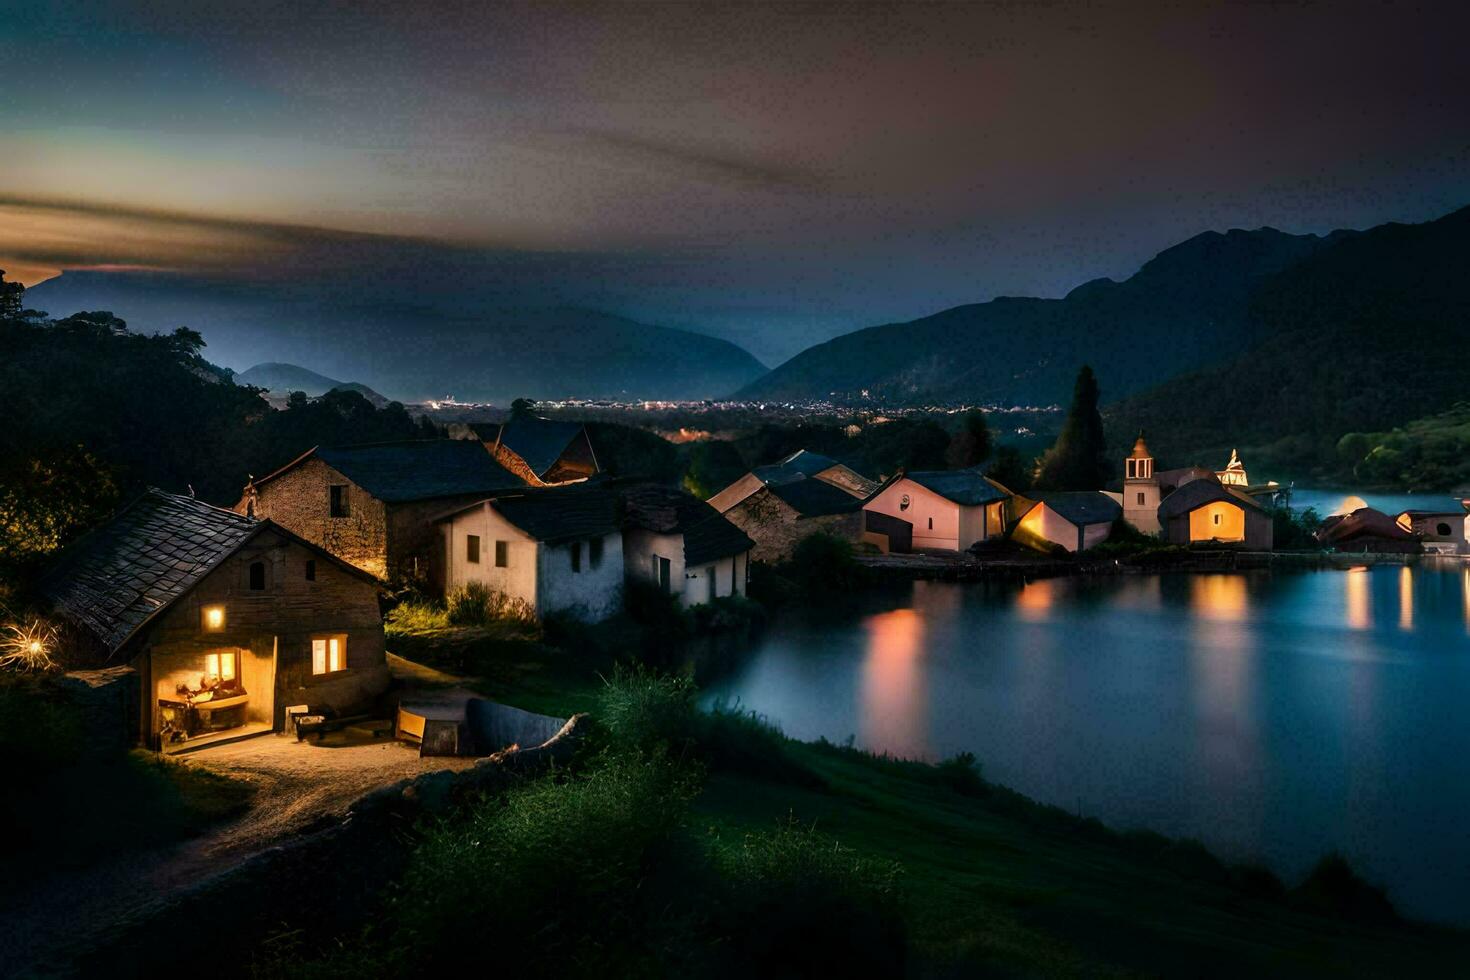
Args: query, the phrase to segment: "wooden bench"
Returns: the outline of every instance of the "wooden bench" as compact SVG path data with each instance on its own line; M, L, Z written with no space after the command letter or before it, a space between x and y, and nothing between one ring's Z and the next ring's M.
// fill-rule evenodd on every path
M372 720L374 716L370 714L352 715L353 716L331 717L320 715L302 715L297 717L295 724L297 742L302 741L309 735L316 735L318 742L326 733L340 730L360 722Z

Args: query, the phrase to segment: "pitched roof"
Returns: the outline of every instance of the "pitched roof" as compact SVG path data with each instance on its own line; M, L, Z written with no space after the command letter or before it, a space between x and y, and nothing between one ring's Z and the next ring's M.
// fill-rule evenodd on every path
M1118 501L1099 491L1046 491L1028 493L1026 497L1044 505L1073 524L1080 526L1103 523L1111 523L1121 516L1122 508Z
M905 473L901 475L946 499L962 506L974 506L1008 499L1012 495L998 484L984 476L977 468L948 471L917 471Z
M490 506L513 525L539 541L550 543L601 536L616 531L620 527L618 494L612 488L574 486L562 488L550 488L499 497L490 501Z
M520 457L538 477L544 476L555 464L575 438L584 431L584 426L577 422L553 420L530 416L512 417L501 425L495 440Z
M476 493L491 493L524 487L525 482L501 466L480 443L467 440L438 439L317 448L313 453L380 501L398 503ZM310 453L264 479L270 479L309 457Z
M663 534L683 534L686 565L699 565L718 558L745 552L753 548L755 544L746 534L707 503L680 489L659 484L644 484L627 488L623 493L625 521L627 525Z
M90 630L112 653L121 647L142 625L181 596L269 524L261 522L184 497L149 488L106 523L72 546L42 580L41 592L68 619Z
M802 517L816 517L855 511L861 508L861 499L836 486L819 479L804 478L792 482L770 485L766 489L791 507Z
M1158 507L1158 515L1162 521L1183 514L1215 501L1226 501L1254 511L1264 512L1262 505L1250 496L1233 487L1225 486L1212 479L1199 479L1190 481L1165 497Z
M1418 536L1406 530L1387 514L1370 507L1357 508L1347 515L1330 517L1317 532L1318 541L1327 544L1368 536L1405 541L1416 540Z
M751 472L767 485L785 483L813 476L833 467L841 465L838 461L826 456L801 449L777 462L756 467Z

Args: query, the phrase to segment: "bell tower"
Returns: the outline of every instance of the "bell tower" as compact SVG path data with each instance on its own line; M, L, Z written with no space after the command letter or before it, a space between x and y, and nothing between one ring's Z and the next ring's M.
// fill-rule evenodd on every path
M1157 535L1161 529L1157 513L1160 502L1160 486L1154 470L1155 461L1149 451L1141 432L1132 451L1125 461L1125 475L1123 489L1123 513L1125 519L1142 533Z

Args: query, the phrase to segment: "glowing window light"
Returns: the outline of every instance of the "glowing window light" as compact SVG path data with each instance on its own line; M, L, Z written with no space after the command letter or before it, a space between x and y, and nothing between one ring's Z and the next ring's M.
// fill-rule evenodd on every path
M312 639L312 673L318 675L345 670L345 638L338 636Z
M233 680L236 676L236 656L232 651L206 654L206 667L205 672L207 677L222 680Z
M224 629L225 623L225 610L223 606L205 606L203 613L204 628L208 631L219 631Z

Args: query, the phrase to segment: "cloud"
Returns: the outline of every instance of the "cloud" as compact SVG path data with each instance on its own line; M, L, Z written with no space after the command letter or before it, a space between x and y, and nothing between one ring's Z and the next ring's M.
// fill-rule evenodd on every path
M532 144L579 153L593 152L602 162L618 166L629 166L642 171L657 170L711 184L782 191L822 189L832 183L831 175L799 167L763 160L752 155L686 142L650 138L631 133L591 127L575 127L544 131L531 138Z

